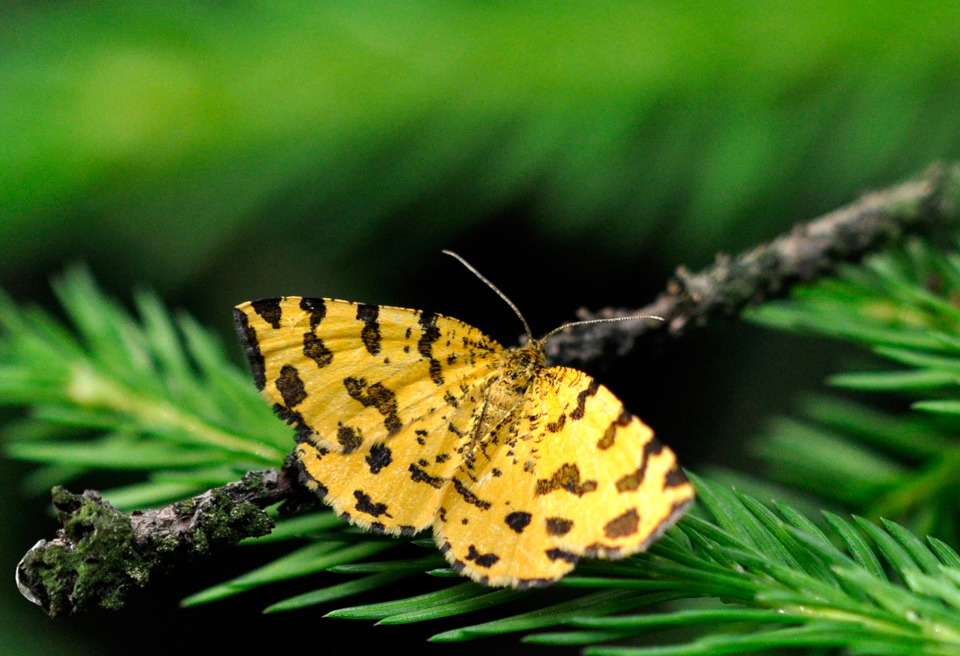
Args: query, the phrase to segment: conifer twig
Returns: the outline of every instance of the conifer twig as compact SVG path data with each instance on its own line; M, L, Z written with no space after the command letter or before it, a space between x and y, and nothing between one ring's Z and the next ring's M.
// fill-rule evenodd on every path
M98 492L89 489L79 496L58 486L52 490L53 506L63 527L52 541L41 540L26 554L17 567L16 577L21 593L51 616L97 608L116 609L122 607L132 589L145 586L153 573L165 570L177 562L197 556L207 556L217 549L234 545L243 538L264 536L272 530L273 522L262 509L290 497L300 488L290 470L269 469L246 474L242 480L209 490L201 495L157 509L124 513L102 499Z
M567 363L589 361L605 353L626 354L639 336L651 330L665 329L676 336L691 324L702 325L709 316L723 313L732 314L746 305L784 294L794 283L807 282L834 269L839 262L856 260L910 232L929 231L956 219L958 190L960 186L960 167L937 164L930 167L920 178L865 195L855 202L795 228L769 242L733 257L719 255L713 266L695 274L682 266L653 303L638 309L605 308L595 313L583 308L577 313L580 320L647 315L663 316L664 322L632 321L596 324L569 329L553 337L545 346L551 361Z
M126 514L105 503L95 491L76 496L56 487L53 503L64 526L53 541L39 541L17 567L17 579L22 593L52 616L95 607L119 608L130 590L145 585L151 574L187 557L206 554L246 537L269 534L273 522L261 509L280 501L297 502L299 488L286 469L247 473L243 480L210 490L190 500L149 511ZM594 316L605 317L652 314L664 317L669 331L678 333L691 322L700 323L710 314L738 309L745 304L785 290L788 285L829 271L840 261L856 259L906 232L926 230L954 218L954 203L960 183L960 168L932 167L922 179L874 193L731 260L721 257L713 268L695 275L683 270L654 303L635 312L607 309ZM607 350L629 351L635 338L656 323L620 322L594 325L559 334L546 345L553 360L588 360ZM24 352L41 354L29 362L84 363L83 347L41 321L41 336L34 336L27 320L10 305L7 329L24 338ZM130 333L132 323L103 303L78 306L90 321L79 323L80 330L101 339L91 340L100 357L93 365L118 366L115 360L125 353L111 336L122 327ZM46 368L9 367L21 376L2 389L12 396L8 402L27 405L24 382L42 378ZM169 347L170 341L138 336L131 344L151 343L161 361L173 363L186 383L192 383L181 362L184 355ZM65 393L47 400L68 409L90 410L90 400ZM221 371L220 360L203 348L195 350L192 357L208 364L203 374L209 377ZM73 359L44 357L52 344L68 351ZM129 406L105 408L119 419L132 415ZM195 447L223 446L191 441L191 430L175 434ZM229 391L235 391L233 379L216 379ZM69 367L56 385L71 381ZM171 396L171 403L185 403L181 396ZM172 375L161 367L156 375ZM167 344L163 350L153 342Z

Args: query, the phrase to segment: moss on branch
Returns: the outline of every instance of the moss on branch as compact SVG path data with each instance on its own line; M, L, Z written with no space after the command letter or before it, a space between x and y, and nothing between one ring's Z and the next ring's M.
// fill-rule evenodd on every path
M267 470L247 473L240 481L210 490L198 496L157 509L127 513L117 510L92 489L76 495L59 486L52 489L53 505L62 526L54 540L41 540L26 554L17 567L17 583L24 596L41 607L51 616L97 608L120 609L132 590L145 586L153 575L183 561L211 555L216 550L233 545L245 538L267 535L275 524L262 508L290 497L298 488L285 471Z

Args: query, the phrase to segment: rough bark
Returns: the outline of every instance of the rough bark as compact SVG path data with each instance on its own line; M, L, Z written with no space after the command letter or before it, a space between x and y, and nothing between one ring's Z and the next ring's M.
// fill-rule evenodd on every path
M650 304L636 309L606 308L596 312L580 309L577 318L584 320L649 315L661 316L665 321L621 321L572 327L552 337L546 344L547 357L554 362L569 364L593 360L603 354L627 354L633 347L637 338L648 332L665 330L676 336L692 325L703 325L710 316L735 313L746 305L785 294L794 283L810 281L834 270L840 262L857 260L914 232L926 232L957 226L957 203L960 187L960 166L933 165L920 178L884 190L868 193L855 202L807 223L798 225L790 232L734 257L719 255L712 267L696 273L680 266L661 294Z
M131 591L146 585L152 576L186 560L208 556L218 550L235 544L243 538L267 535L275 524L262 509L292 496L297 489L295 477L271 469L247 473L240 481L210 490L194 498L157 509L124 513L104 501L98 492L89 490L77 496L58 486L52 490L53 506L63 527L52 541L41 540L26 554L17 567L16 577L21 593L51 616L97 608L116 609L122 607Z

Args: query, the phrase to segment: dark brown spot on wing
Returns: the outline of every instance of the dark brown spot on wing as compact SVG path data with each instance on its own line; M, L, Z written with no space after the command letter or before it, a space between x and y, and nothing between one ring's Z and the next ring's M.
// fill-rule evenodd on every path
M633 534L638 530L640 519L639 515L636 509L630 509L621 515L608 522L604 525L604 534L609 538L614 538L625 537Z
M432 358L432 345L440 338L440 331L436 324L438 315L431 312L423 312L419 318L419 323L421 327L421 335L418 341L417 349L420 355L425 358Z
M273 298L271 299L264 299L252 302L251 304L255 312L275 329L279 329L281 316L280 298Z
M362 443L362 438L360 434L360 429L346 426L341 423L338 427L337 441L343 448L343 453L347 454L351 453L359 447Z
M634 416L623 407L619 416L608 427L601 438L597 443L597 448L601 450L606 450L613 446L616 434L619 428L629 425Z
M674 465L667 473L664 482L664 488L680 486L688 482L688 479L675 463Z
M368 464L371 474L378 474L384 468L390 465L392 461L392 453L390 449L386 444L380 443L375 443L370 447L369 454L365 459Z
M468 549L466 560L473 561L478 566L488 568L492 566L501 559L500 557L494 553L482 554L471 544Z
M361 331L361 340L369 354L376 356L381 350L381 336L380 327L378 322L379 310L379 306L368 304L358 304L356 317L358 321L363 321L364 325Z
M311 359L317 364L318 368L322 368L330 364L333 359L333 354L331 350L327 348L322 339L318 337L312 332L304 333L303 340L303 352L305 356Z
M483 500L479 498L469 490L466 487L460 480L455 477L452 480L454 487L458 494L468 503L482 510L486 510L491 507L491 503Z
M519 534L530 524L532 517L530 513L517 511L519 512L512 512L505 517L505 523L514 531Z
M561 488L579 497L586 493L596 490L597 486L596 481L590 480L580 482L580 469L575 463L566 463L557 469L549 479L538 479L536 486L536 492L537 496L547 494Z
M571 553L558 549L551 549L544 552L551 561L562 560L574 564L578 561L578 557Z
M370 515L376 517L383 515L391 517L387 512L388 508L387 504L373 502L370 496L360 490L355 490L353 494L357 502L355 507L359 511Z
M431 359L429 363L429 374L432 381L439 386L444 384L444 380L442 373L442 367L439 361L435 359Z
M429 475L425 470L415 464L411 463L408 470L411 472L411 480L415 482L424 482L436 489L440 489L444 484L446 482L444 478Z
M593 379L588 387L580 392L577 397L577 406L570 414L571 420L579 420L583 418L585 411L585 405L588 397L590 397L596 394L600 385L596 379Z
M440 336L440 331L436 324L438 316L434 313L430 312L425 312L420 315L419 322L422 331L417 345L418 353L424 358L429 360L429 373L432 381L440 387L444 382L441 363L433 357L432 347L434 342L438 340Z
M616 483L617 490L621 493L635 490L639 488L643 481L645 476L645 472L651 455L659 454L663 448L663 444L659 442L656 438L652 438L644 446L641 457L641 461L637 470L620 478Z
M348 377L343 381L347 392L351 397L367 407L373 406L384 418L384 424L389 434L397 433L402 426L398 414L398 407L395 393L387 388L381 383L376 383L368 386L366 379L355 377Z
M250 366L251 372L258 390L263 390L266 384L265 371L265 361L260 349L256 330L249 323L247 315L242 311L235 308L234 313L235 325Z
M556 421L548 423L546 425L547 430L553 433L555 433L561 430L565 424L566 416L565 414L561 414Z
M300 378L297 369L290 365L284 365L281 369L280 374L275 383L277 389L280 393L284 401L284 405L289 409L293 408L303 401L307 396L303 382Z
M277 403L272 406L275 413L281 420L295 427L297 432L296 437L297 442L308 441L310 436L313 434L313 430L307 425L303 417L299 412L290 409L281 404Z
M571 530L573 526L573 520L559 517L546 518L546 530L549 535L556 536L563 536Z
M316 328L326 316L327 309L324 299L320 298L302 298L300 302L300 308L310 314L310 325L311 331L315 331Z
M299 457L296 461L298 472L298 478L301 484L309 488L314 486L316 495L323 499L328 495L329 491L327 487L321 482L313 477L307 470L305 465Z

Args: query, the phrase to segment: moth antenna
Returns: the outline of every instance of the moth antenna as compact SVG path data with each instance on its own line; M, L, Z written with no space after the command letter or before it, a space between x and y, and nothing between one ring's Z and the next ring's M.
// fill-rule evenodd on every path
M578 321L562 325L551 331L541 339L541 342L546 341L549 337L570 327L584 325L600 323L608 323L644 319L653 319L665 321L663 317L652 315L637 315L633 316L612 318L607 318Z
M442 252L455 258L476 276L488 286L503 300L509 305L520 319L525 329L529 342L535 342L531 330L527 322L515 304L491 282L486 278L475 268L466 261L466 260L456 253L448 250L443 250Z

